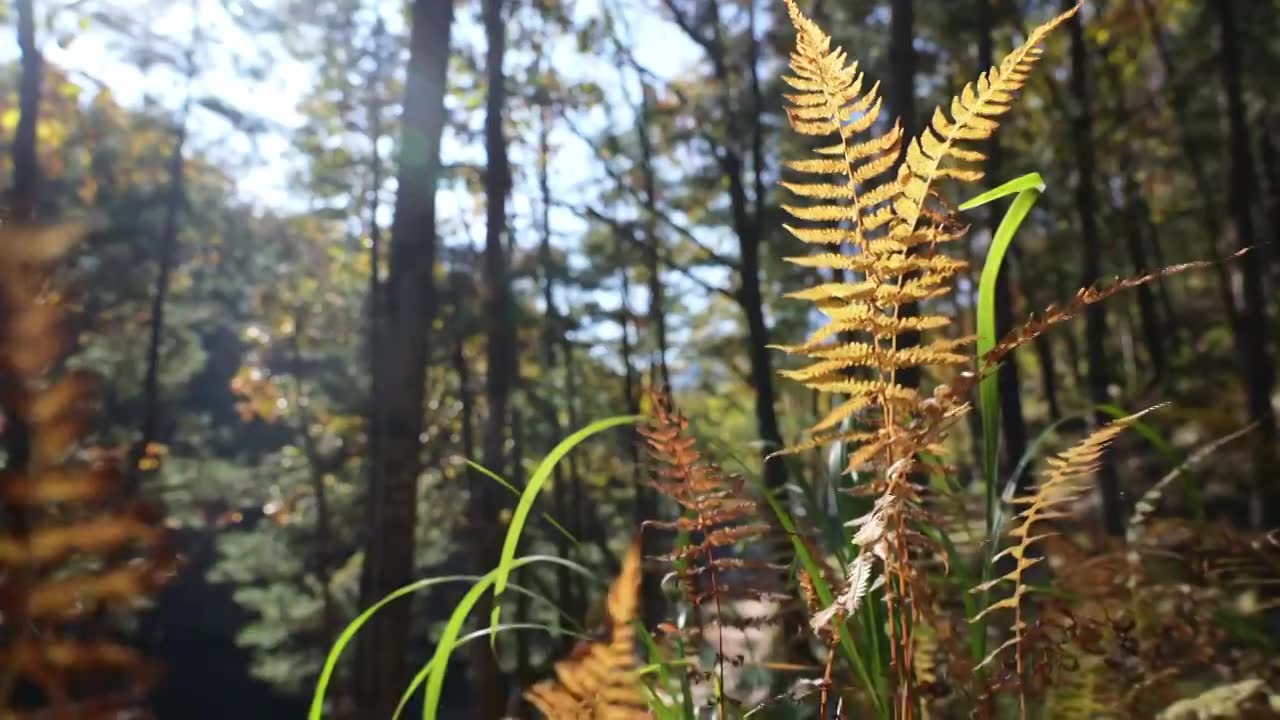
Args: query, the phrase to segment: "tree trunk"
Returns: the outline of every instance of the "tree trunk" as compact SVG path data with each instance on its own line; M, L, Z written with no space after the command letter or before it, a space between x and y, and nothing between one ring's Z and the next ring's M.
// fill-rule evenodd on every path
M16 0L18 46L21 53L21 71L19 91L19 116L12 148L14 167L13 186L11 200L11 220L15 222L27 222L34 218L36 188L38 181L38 171L36 147L36 134L39 112L42 69L42 57L36 45L33 0Z
M1152 367L1151 385L1157 384L1165 379L1168 369L1168 359L1165 347L1165 330L1158 311L1154 291L1150 285L1144 283L1135 289L1143 338ZM1128 254L1135 273L1151 271L1144 246L1142 208L1137 185L1131 170L1133 165L1125 163L1124 189L1125 237Z
M656 227L658 215L656 181L652 161L652 144L649 135L650 111L653 90L647 82L642 84L642 93L637 122L636 131L640 149L640 165L642 177L645 211L644 225L647 243L645 257L648 275L649 321L655 340L655 362L657 369L654 380L663 388L670 388L670 377L667 362L667 343L664 295L660 261L661 249Z
M485 395L488 414L482 445L485 466L502 477L508 469L503 445L507 436L510 395L516 372L516 339L506 247L507 231L506 202L510 181L504 123L506 97L504 63L506 42L502 0L483 0L482 11L486 42L486 73L487 87L484 136L487 159L484 181L486 201L486 236L483 263L484 288L482 292L487 324L487 365ZM478 575L491 571L499 559L501 540L499 516L501 505L491 482L469 487L468 523L472 534L469 546L472 572ZM507 701L505 682L493 652L486 643L476 643L469 653L472 677L472 716L481 720L496 720L502 716ZM492 607L492 596L487 593L476 609L477 617L487 617Z
M290 365L293 376L295 391L291 400L297 419L295 430L302 444L312 488L316 510L315 542L316 548L314 554L317 579L320 585L322 608L322 642L325 647L329 646L336 636L338 618L331 588L332 564L330 545L332 534L328 497L319 450L311 433L312 420L302 390L304 366L299 336L304 332L304 319L295 313L294 331L289 338Z
M1196 190L1197 197L1201 199L1201 219L1206 248L1210 257L1218 256L1217 239L1221 232L1221 225L1217 203L1217 194L1211 184L1200 149L1201 145L1195 142L1186 128L1180 128L1179 139L1182 155L1187 161ZM1151 34L1152 42L1162 66L1164 76L1168 78L1179 77L1178 69L1173 63L1173 53L1167 43L1152 0L1142 0L1141 6ZM1214 271L1217 278L1217 287L1222 304L1234 337L1241 333L1236 301L1231 290L1231 281L1228 269L1223 264L1214 264ZM1188 89L1193 87L1186 83L1165 82L1170 89L1169 106L1173 108L1186 108L1189 103Z
M1264 520L1275 517L1275 483L1272 479L1275 464L1276 424L1271 398L1275 383L1274 368L1267 354L1267 320L1261 263L1251 258L1235 265L1242 276L1243 295L1239 304L1239 331L1235 335L1237 351L1244 377L1250 419L1260 425L1256 435L1254 480L1249 502L1249 517L1253 528L1261 527ZM1255 176L1251 161L1250 144L1243 97L1241 52L1235 15L1237 4L1234 0L1220 0L1212 4L1217 11L1220 28L1222 83L1228 110L1230 153L1229 193L1232 221L1238 245L1242 248L1254 246L1256 240L1253 215Z
M1083 256L1081 286L1088 286L1096 283L1100 276L1101 250L1097 223L1098 205L1095 189L1095 167L1092 120L1088 80L1087 51L1082 18L1077 13L1069 22L1071 45L1071 90L1075 105L1071 126L1077 174L1075 202L1080 224ZM1086 308L1086 357L1088 365L1088 386L1090 402L1096 405L1109 402L1108 390L1111 380L1106 352L1107 320L1103 304L1095 303ZM1123 510L1118 476L1113 462L1104 456L1097 476L1102 496L1103 521L1108 532L1115 534L1123 532ZM1099 410L1095 414L1095 424L1104 425L1109 418ZM1064 8L1074 7L1074 0L1065 0Z
M164 334L165 314L172 272L176 259L180 227L180 217L185 201L183 150L186 136L186 109L184 108L169 160L169 185L161 234L158 272L151 302L146 361L142 390L143 417L140 437L131 450L129 472L132 486L138 483L139 464L151 444L160 440L161 406L159 379L161 361L160 352Z
M450 0L414 0L411 10L410 51L406 79L397 193L390 237L390 260L379 336L374 349L377 365L373 414L379 439L370 458L369 521L361 583L361 606L366 607L413 579L418 477L422 471L421 441L428 341L436 310L434 268L436 257L436 221L435 192L440 173L439 143L446 118L444 103L453 7ZM412 616L409 603L401 601L380 610L358 636L358 705L368 717L390 717L408 680L407 665Z

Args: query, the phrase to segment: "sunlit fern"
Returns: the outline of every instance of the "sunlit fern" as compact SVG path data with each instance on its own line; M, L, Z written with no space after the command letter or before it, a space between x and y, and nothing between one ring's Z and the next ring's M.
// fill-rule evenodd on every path
M644 527L673 531L688 538L660 560L670 564L692 610L695 631L706 634L715 650L716 674L721 685L725 681L725 629L765 626L776 620L770 608L786 596L766 589L761 573L778 576L787 568L747 557L738 551L743 544L762 538L772 527L762 521L757 503L744 492L744 478L728 474L715 463L703 457L683 415L672 408L669 396L657 390L651 393L651 418L639 428L653 462L652 486L679 506L683 515L671 521L646 520ZM756 617L736 617L732 609L745 601L766 611ZM726 702L724 687L717 690L717 703L723 715Z
M940 338L910 347L902 342L904 333L945 330L952 319L925 311L917 315L903 312L907 306L944 296L965 264L944 254L941 247L966 235L934 187L942 179L971 184L981 179L984 156L971 145L991 136L1038 58L1044 36L1076 12L1077 6L1035 29L1022 44L953 99L947 113L939 107L919 136L909 140L903 163L896 163L904 137L899 123L878 126L882 103L876 83L867 88L864 74L792 0L786 2L797 37L785 82L798 92L785 95L789 124L800 135L828 138L806 158L785 164L804 181L782 183L796 196L817 201L813 204L783 206L798 224L784 226L798 240L835 249L815 255L787 259L800 265L859 273L854 282L831 282L790 294L813 302L830 320L803 343L778 348L811 361L807 366L782 373L814 390L848 397L811 428L816 437L782 452L794 452L837 441L850 446L849 470L870 469L878 499L871 512L855 521L858 552L849 569L849 585L834 604L814 617L815 630L827 625L837 616L854 612L873 585L870 575L878 565L889 609L892 659L898 671L901 710L910 708L912 623L918 619L919 605L913 601L919 579L910 556L924 538L912 528L922 519L912 478L920 452L939 452L940 416L963 413L964 404L944 391L929 399L899 381L898 372L907 368L958 368L972 361L962 349L969 339Z
M539 682L526 690L523 696L549 720L637 720L650 717L636 672L634 623L637 617L641 576L641 545L638 537L628 549L619 574L610 588L606 601L609 630L607 640L580 644L567 659L557 662L555 666L556 678Z
M8 227L0 231L0 401L4 412L5 468L0 477L0 505L5 515L5 533L0 538L0 594L3 600L0 628L5 635L3 694L4 717L107 717L143 717L137 704L155 679L154 670L138 652L114 640L109 626L101 621L148 598L172 575L175 565L168 532L159 523L158 511L127 496L121 469L113 461L91 461L76 451L89 428L92 379L82 372L60 372L58 366L68 341L61 301L46 272L83 234L84 227L71 223L50 226ZM15 703L15 691L22 687L39 689L42 701Z

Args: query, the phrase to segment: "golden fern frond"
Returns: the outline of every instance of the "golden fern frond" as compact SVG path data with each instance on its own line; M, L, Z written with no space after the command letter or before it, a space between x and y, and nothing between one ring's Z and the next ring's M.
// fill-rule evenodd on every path
M0 627L9 639L1 657L7 673L2 683L8 695L21 682L37 686L45 695L45 707L10 707L13 697L3 697L4 717L116 717L125 711L142 712L135 707L156 676L140 654L104 636L110 630L84 621L95 614L125 610L149 596L171 577L177 563L157 509L126 496L121 469L113 463L87 461L77 449L88 428L93 383L87 373L57 370L67 342L60 296L52 289L48 270L87 230L76 222L47 226L0 229L0 406L3 410L6 465L0 476L0 505L7 519L0 543Z
M642 720L650 717L636 672L634 622L637 617L641 579L641 542L638 535L626 553L619 573L609 590L606 603L609 626L608 642L580 643L568 658L555 664L556 678L542 681L525 690L524 697L549 720Z
M968 409L955 393L926 397L897 378L906 369L958 368L970 364L969 354L958 351L968 339L906 343L903 334L945 329L951 320L941 315L905 313L904 309L946 295L965 263L942 254L940 245L962 238L968 231L932 187L939 178L975 182L982 174L971 166L984 158L963 144L989 137L1034 63L1044 36L1075 12L1074 8L1036 29L1019 49L967 87L952 104L950 117L936 110L931 126L909 144L902 164L893 172L904 136L897 121L878 134L874 130L882 107L877 84L865 90L866 78L822 29L802 13L794 0L785 0L797 36L785 82L798 92L786 95L788 123L801 136L826 138L808 156L785 165L802 180L782 183L795 197L812 203L782 206L797 223L783 226L803 243L839 248L788 260L798 265L832 270L833 280L788 295L813 302L830 320L802 344L777 348L809 360L809 365L781 372L813 389L843 397L810 431L817 435L841 426L832 437L852 442L847 469L871 468L878 499L872 512L860 520L854 542L858 549L836 602L813 615L814 631L823 631L835 617L855 611L875 583L883 583L892 633L891 662L897 670L903 706L907 708L913 682L911 628L921 611L915 596L924 578L914 558L926 552L924 536L914 529L926 520L912 479L921 452L937 448L945 421ZM822 444L821 436L784 452ZM847 281L839 277L847 271L861 276Z
M964 144L989 139L999 127L998 118L1010 110L1014 94L1024 86L1033 67L1042 54L1041 45L1049 33L1078 12L1080 3L1036 28L1021 46L1005 56L1001 63L980 75L976 83L968 83L950 103L950 116L940 108L935 109L930 122L908 146L905 161L899 169L898 182L901 192L893 202L894 220L891 235L899 239L908 238L917 232L932 185L939 179L952 179L967 183L975 183L983 178L982 162L987 158L980 152L964 147Z
M1040 523L1069 515L1068 504L1089 490L1089 481L1099 466L1101 455L1111 442L1141 417L1162 406L1157 406L1116 420L1092 432L1077 444L1049 459L1047 476L1031 495L1013 499L1014 504L1024 507L1011 521L1011 526L1006 535L1017 542L993 556L993 564L1008 556L1016 562L1015 568L1003 575L972 588L973 593L986 592L1000 585L1012 585L1010 595L993 602L979 612L971 621L976 621L998 610L1011 610L1014 614L1011 637L988 654L978 666L986 666L1007 650L1012 650L1019 679L1025 673L1023 647L1028 628L1023 612L1022 597L1030 591L1025 576L1028 570L1041 562L1043 558L1031 557L1030 550L1033 545L1055 535L1054 531L1041 529Z
M849 396L811 430L817 432L834 427L851 417L867 415L867 422L888 426L917 416L922 398L895 380L899 370L964 366L971 358L945 343L909 347L899 341L904 333L943 329L951 320L939 315L907 316L902 308L950 293L952 280L967 264L938 252L938 245L964 236L966 229L952 222L952 214L928 205L934 182L942 177L974 182L981 172L961 165L981 162L982 156L962 144L989 137L1038 58L1044 37L1075 12L1075 8L1038 27L1025 42L952 101L950 118L939 108L931 125L909 144L903 164L892 174L903 138L899 123L874 133L882 105L876 84L867 89L864 74L817 24L803 14L794 0L786 0L789 16L797 32L786 83L798 92L785 94L789 124L799 135L829 137L806 157L786 164L805 181L781 183L796 196L818 204L783 206L799 224L783 226L803 243L847 246L852 252L828 252L786 259L802 266L859 273L861 280L830 282L788 294L794 298L813 301L831 320L802 344L774 347L815 362L782 374L820 391ZM871 378L849 382L849 374L863 368L871 372ZM856 341L832 346L825 344L836 336Z

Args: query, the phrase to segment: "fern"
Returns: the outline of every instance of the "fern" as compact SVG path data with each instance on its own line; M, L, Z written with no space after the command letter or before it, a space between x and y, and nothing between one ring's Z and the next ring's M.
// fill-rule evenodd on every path
M872 566L879 566L890 617L891 657L898 670L902 709L910 706L912 623L919 619L920 605L914 601L919 576L911 559L924 537L911 528L925 521L911 477L921 452L938 453L942 428L937 421L965 411L952 397L928 398L898 381L898 371L908 368L957 368L971 362L962 349L971 339L936 339L915 347L902 342L903 334L946 329L951 319L937 314L908 315L903 307L944 296L965 264L944 254L941 247L966 235L933 187L942 179L970 183L980 180L983 155L967 146L991 136L1041 53L1039 47L1046 35L1077 11L1077 6L1036 29L1022 45L952 100L949 114L938 108L919 137L909 140L904 161L893 171L904 138L899 122L873 134L882 107L877 84L864 91L865 77L820 27L801 12L794 0L786 0L797 37L785 82L798 92L786 95L788 121L796 133L832 139L806 158L786 163L806 181L782 183L797 197L817 200L817 204L783 206L799 224L783 226L800 241L839 249L787 260L805 266L861 273L859 281L825 283L790 296L812 301L830 320L802 344L777 348L810 360L809 365L781 373L816 391L848 396L812 428L815 438L783 451L794 452L837 441L851 446L848 470L872 469L879 498L869 514L855 521L858 552L848 569L848 586L834 605L813 616L816 631L830 626L835 617L854 612L871 589ZM850 423L846 430L823 432Z
M641 579L641 545L638 536L628 549L620 571L610 588L606 603L609 626L608 642L581 643L569 657L555 664L556 678L537 683L524 692L524 697L549 720L637 720L650 717L636 674L635 651L635 628Z
M59 296L48 287L47 267L62 256L83 234L84 228L73 223L52 226L7 228L0 232L0 397L5 419L6 468L0 478L0 503L5 514L6 533L0 537L0 595L4 598L2 623L7 642L3 688L8 717L37 716L45 710L7 708L20 681L36 685L57 717L98 717L132 708L154 681L155 671L139 653L108 638L106 629L83 622L96 613L125 609L150 595L171 577L176 565L168 531L158 524L158 510L124 497L123 472L111 462L90 463L77 457L76 448L88 428L91 378L79 372L56 372L66 341Z
M1056 534L1041 527L1042 522L1069 515L1068 505L1089 490L1089 481L1097 469L1103 451L1118 436L1141 417L1157 408L1150 409L1118 419L1096 430L1072 447L1048 460L1049 470L1046 478L1033 493L1025 497L1014 498L1013 502L1024 507L1012 521L1007 535L1015 540L1014 544L994 556L993 563L1007 556L1015 561L1015 567L1004 575L977 586L971 592L984 593L997 586L1012 585L1010 594L981 610L971 621L976 622L998 610L1011 610L1014 615L1010 637L982 660L979 667L988 665L1008 650L1014 654L1016 676L1021 679L1027 670L1023 648L1029 625L1024 614L1023 597L1031 591L1025 574L1044 559L1032 556L1031 551L1033 545ZM1019 694L1025 716L1025 693Z
M717 679L724 682L724 636L726 627L768 624L774 620L771 614L750 618L730 618L729 607L733 601L751 600L767 603L787 596L762 590L762 583L750 581L730 582L731 575L753 579L759 570L779 574L786 566L735 556L734 550L744 543L763 538L772 528L760 519L758 504L744 494L744 478L726 474L718 465L703 458L696 448L696 439L688 434L688 419L672 409L668 396L656 391L651 393L652 418L638 429L655 464L652 486L686 511L674 521L646 520L644 526L676 532L688 537L688 541L660 560L670 563L694 612L695 626L700 631L708 624L703 609L709 605L713 610L717 641L716 648ZM723 687L718 693L719 708L724 712L725 694Z

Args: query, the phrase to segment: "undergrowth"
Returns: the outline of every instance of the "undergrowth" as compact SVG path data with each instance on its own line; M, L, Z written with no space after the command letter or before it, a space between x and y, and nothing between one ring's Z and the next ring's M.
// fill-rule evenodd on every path
M955 208L946 195L983 179L981 142L994 134L1036 65L1044 38L1073 16L1078 6L1050 20L933 116L918 137L906 138L899 123L882 123L879 90L792 0L785 3L796 32L785 99L790 129L813 142L805 156L787 161L788 233L820 251L786 259L831 273L833 280L789 295L812 303L827 321L802 343L777 348L806 362L781 374L832 400L807 440L775 454L770 463L821 451L834 460L831 476L805 477L776 495L708 459L667 393L655 389L639 429L651 457L651 484L678 514L646 521L643 530L673 538L668 553L649 562L666 567L675 587L673 620L648 629L639 623L640 545L634 542L608 595L604 637L584 640L524 695L547 718L691 718L1208 717L1276 714L1278 701L1273 590L1280 566L1280 537L1159 514L1162 495L1231 435L1170 466L1169 473L1142 494L1123 538L1102 537L1086 520L1092 478L1108 447L1130 428L1153 437L1143 418L1160 406L1124 413L1050 457L1025 495L996 468L999 392L992 372L1019 347L1116 293L1210 263L1187 263L1089 288L1029 319L996 338L992 292L1004 253L1043 185L1038 176L1023 177ZM589 434L635 419L613 417L578 432L543 462L523 492L497 570L482 578L435 578L404 588L397 597L451 580L474 583L449 620L436 651L405 697L424 687L424 718L435 717L448 658L461 643L519 628L564 633L562 626L500 622L498 601L489 627L461 636L469 610L490 587L499 599L517 568L555 562L590 576L590 570L565 558L515 556L526 519L555 462ZM1017 194L994 238L980 283L976 338L946 335L954 320L931 302L948 294L966 264L946 251L967 235L964 210ZM970 411L977 386L985 465L968 488L961 485L948 435ZM322 718L325 691L344 646L380 604L363 614L334 645L310 717ZM764 659L742 649L771 635L787 657ZM745 681L747 665L773 672L773 688L765 692ZM933 385L917 387L902 381L908 367L929 371ZM837 518L818 497L830 487L842 492Z

